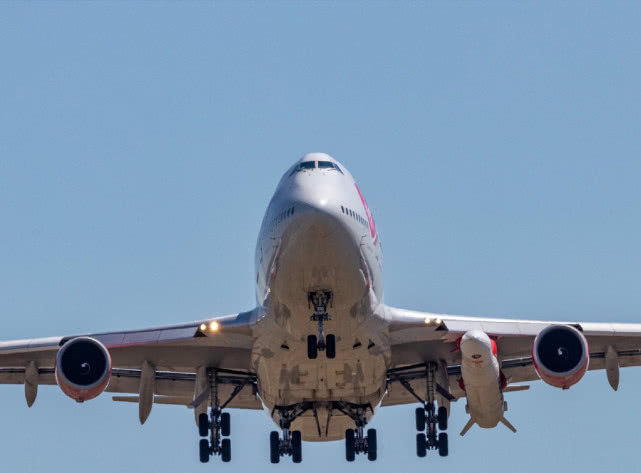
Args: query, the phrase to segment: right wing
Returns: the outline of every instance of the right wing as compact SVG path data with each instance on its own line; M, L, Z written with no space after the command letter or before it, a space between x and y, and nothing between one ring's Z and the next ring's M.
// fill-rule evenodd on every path
M197 383L199 368L216 368L222 381L218 392L223 401L240 388L227 407L261 410L262 404L256 395L255 378L251 364L252 342L252 329L259 317L258 309L252 311L221 317L180 324L136 330L90 334L85 335L101 342L108 350L112 360L112 376L105 391L130 396L114 396L114 401L139 402L142 372L144 363L154 367L153 403L174 404L189 406L204 388ZM79 336L68 336L0 342L0 384L24 384L28 403L32 405L38 385L57 385L54 374L57 352L64 344Z

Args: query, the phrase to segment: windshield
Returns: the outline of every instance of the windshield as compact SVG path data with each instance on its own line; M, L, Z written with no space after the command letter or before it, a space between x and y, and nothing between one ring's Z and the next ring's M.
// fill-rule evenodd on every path
M294 168L290 174L290 176L298 172L307 170L311 170L315 169L315 167L316 161L307 161L299 163L299 165Z
M318 168L321 169L334 169L342 173L342 172L338 165L334 164L333 162L327 161L318 161Z

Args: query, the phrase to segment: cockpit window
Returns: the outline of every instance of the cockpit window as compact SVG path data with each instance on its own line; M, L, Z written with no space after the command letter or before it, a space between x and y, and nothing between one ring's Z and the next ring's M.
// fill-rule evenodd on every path
M301 170L305 170L314 169L315 167L315 161L306 161L308 162L304 162L300 163L299 169Z
M302 171L313 170L317 168L327 170L336 170L342 174L343 172L338 165L330 161L305 161L300 163L291 171L290 176L291 176L298 172Z
M298 166L294 168L290 174L290 176L291 176L297 172L308 170L312 170L315 169L316 165L316 161L306 161L305 162L301 162Z
M321 169L334 169L338 171L342 174L340 167L332 162L328 161L318 161L318 168Z

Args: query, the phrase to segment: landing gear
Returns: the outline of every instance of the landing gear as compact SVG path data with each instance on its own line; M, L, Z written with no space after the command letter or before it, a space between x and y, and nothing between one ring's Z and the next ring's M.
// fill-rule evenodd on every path
M423 404L423 408L416 408L416 427L419 432L425 431L425 433L417 435L417 456L421 457L425 455L427 450L434 450L438 449L439 455L443 457L448 455L448 437L447 433L438 433L438 430L447 430L447 408L443 406L436 407L435 397L436 397L437 386L435 378L436 374L436 363L429 363L426 368L425 378L426 380L426 398ZM423 441L423 445L418 444Z
M375 429L368 429L365 436L365 427L367 423L367 418L366 416L367 410L372 410L371 405L360 405L340 401L331 403L331 410L336 409L353 419L356 429L347 429L345 433L345 453L347 462L354 462L356 454L367 454L368 460L374 462L377 458L377 434Z
M205 412L199 415L198 425L200 437L205 437L209 435L209 439L202 438L199 443L200 462L207 463L211 455L220 455L223 462L227 462L231 461L231 440L227 438L230 434L230 414L225 412L221 412L220 407L212 407L210 417Z
M423 405L415 410L415 425L418 432L416 436L416 452L418 457L425 457L428 450L438 450L440 456L444 457L449 455L448 434L444 432L448 426L448 409L444 406L436 406L436 397L437 393L449 401L455 400L453 396L443 387L436 382L436 376L438 365L434 363L426 363L396 370L389 370L388 375L388 382L397 381ZM421 398L413 389L409 381L425 378L426 384L426 393L425 398Z
M363 434L363 428L357 428L356 430L352 429L347 429L345 434L346 460L349 462L353 462L357 453L366 453L369 461L375 461L377 458L377 435L375 429L368 429L366 437Z
M210 417L205 413L200 414L198 422L199 433L201 437L205 437L209 435L209 439L205 438L200 439L199 444L200 462L207 463L211 455L220 455L223 462L227 462L231 461L231 440L227 438L230 434L230 413L222 412L220 408L212 407Z
M300 431L291 431L290 428L293 421L298 417L311 408L308 402L289 406L276 406L272 414L278 409L280 419L279 424L282 431L282 438L277 431L270 432L270 462L273 464L279 463L281 457L287 455L291 456L294 463L301 463L302 459L302 436Z
M310 318L310 320L318 323L318 330L317 335L309 335L307 338L307 350L309 359L317 359L317 351L325 351L327 358L332 359L336 357L336 340L335 335L331 334L325 335L324 328L324 322L331 320L331 317L326 309L331 305L333 299L333 295L331 291L314 291L308 293L308 303L309 307L315 309Z
M209 398L211 402L209 413L201 413L198 417L198 429L200 437L206 437L199 440L199 458L202 463L207 463L211 455L219 455L223 462L231 462L231 441L229 437L231 433L231 421L229 413L223 410L247 384L255 385L256 380L254 375L236 371L219 369L208 369L206 373L209 386L194 402L192 407L198 407L204 399ZM235 386L229 398L222 406L219 401L218 388L219 384L231 384Z

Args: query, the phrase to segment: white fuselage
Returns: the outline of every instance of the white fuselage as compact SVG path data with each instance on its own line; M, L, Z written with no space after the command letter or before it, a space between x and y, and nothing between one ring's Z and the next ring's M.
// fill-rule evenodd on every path
M267 408L289 405L304 401L317 401L319 406L328 401L340 401L377 406L384 394L387 370L389 363L389 344L382 318L372 316L383 308L382 251L373 218L352 177L342 165L324 153L308 154L283 176L266 211L256 248L256 294L258 306L265 308L265 315L258 323L252 362L258 375L260 395ZM318 290L332 291L334 300L328 311L332 319L325 323L325 333L336 335L336 358L328 359L323 353L311 361L307 356L307 336L317 332L317 324L310 319L313 310L308 304L307 293ZM327 430L328 409L318 409L319 422L309 413L295 421L295 428L301 430L305 440L329 440L342 438L352 421L338 412L333 413ZM300 162L331 162L339 168L322 168L317 164L310 169L299 170Z

